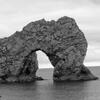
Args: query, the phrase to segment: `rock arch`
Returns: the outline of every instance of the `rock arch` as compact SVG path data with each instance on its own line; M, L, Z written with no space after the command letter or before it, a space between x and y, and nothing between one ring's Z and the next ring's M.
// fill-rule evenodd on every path
M11 36L6 38L0 39L0 78L1 82L29 82L38 79L37 75L36 77L36 72L38 68L38 63L37 58L36 51L40 50L42 51L48 56L51 63L54 67L53 79L56 81L60 81L71 80L71 81L76 80L87 80L98 79L84 66L83 62L86 54L87 48L87 42L83 33L78 27L74 19L64 16L56 21L52 20L53 21L46 21L43 19L38 21L32 22L25 26L22 31L18 32L16 32L12 35Z

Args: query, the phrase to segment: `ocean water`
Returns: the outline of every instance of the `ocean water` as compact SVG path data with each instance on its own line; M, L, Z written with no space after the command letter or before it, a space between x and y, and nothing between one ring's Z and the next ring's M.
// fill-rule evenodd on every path
M38 69L37 75L41 76L46 80L41 81L37 81L32 83L18 84L0 84L0 96L1 96L0 100L100 100L100 80L89 81L81 82L63 82L57 83L53 82L52 77L53 69L40 69L39 71ZM91 67L93 68L89 68L96 76L100 77L100 67Z

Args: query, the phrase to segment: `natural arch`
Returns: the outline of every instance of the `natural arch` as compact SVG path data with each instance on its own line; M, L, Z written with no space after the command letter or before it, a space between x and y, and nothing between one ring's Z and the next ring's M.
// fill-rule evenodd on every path
M1 81L14 82L28 82L33 81L38 79L37 75L36 77L36 72L38 68L38 63L37 58L36 51L40 50L44 52L48 57L51 63L54 67L53 79L56 81L81 80L87 80L98 79L84 66L83 62L86 54L87 48L87 42L83 33L78 27L74 20L74 19L67 17L62 17L56 21L52 20L53 21L46 21L43 19L38 21L32 22L25 26L21 32L17 32L15 33L11 36L0 40L0 64L1 62L0 71L0 75Z

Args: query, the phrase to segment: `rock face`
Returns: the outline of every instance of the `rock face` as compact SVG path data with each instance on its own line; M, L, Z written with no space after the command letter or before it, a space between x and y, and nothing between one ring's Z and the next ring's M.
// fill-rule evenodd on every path
M29 24L24 27L22 31L18 32L16 32L12 35L11 36L6 38L0 39L0 81L3 82L28 82L36 80L42 78L40 78L36 76L36 72L38 68L38 63L37 58L36 51L40 50L44 52L48 57L51 63L54 67L53 79L56 81L65 81L84 80L88 80L97 79L83 64L84 59L86 54L87 48L87 42L83 33L78 27L74 19L64 16L56 21L52 20L53 21L45 21L44 19L29 23Z

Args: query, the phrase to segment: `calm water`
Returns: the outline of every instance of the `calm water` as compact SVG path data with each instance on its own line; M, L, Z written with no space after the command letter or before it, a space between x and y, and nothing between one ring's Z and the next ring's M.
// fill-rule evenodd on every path
M43 70L39 70L37 74L42 76L42 77L46 79L46 80L34 82L35 83L19 84L0 84L0 90L1 100L100 100L100 80L93 81L81 82L70 82L58 83L54 83L52 80L52 73L53 69L41 69ZM100 67L95 67L97 68L90 68L91 71L96 75L100 77Z

